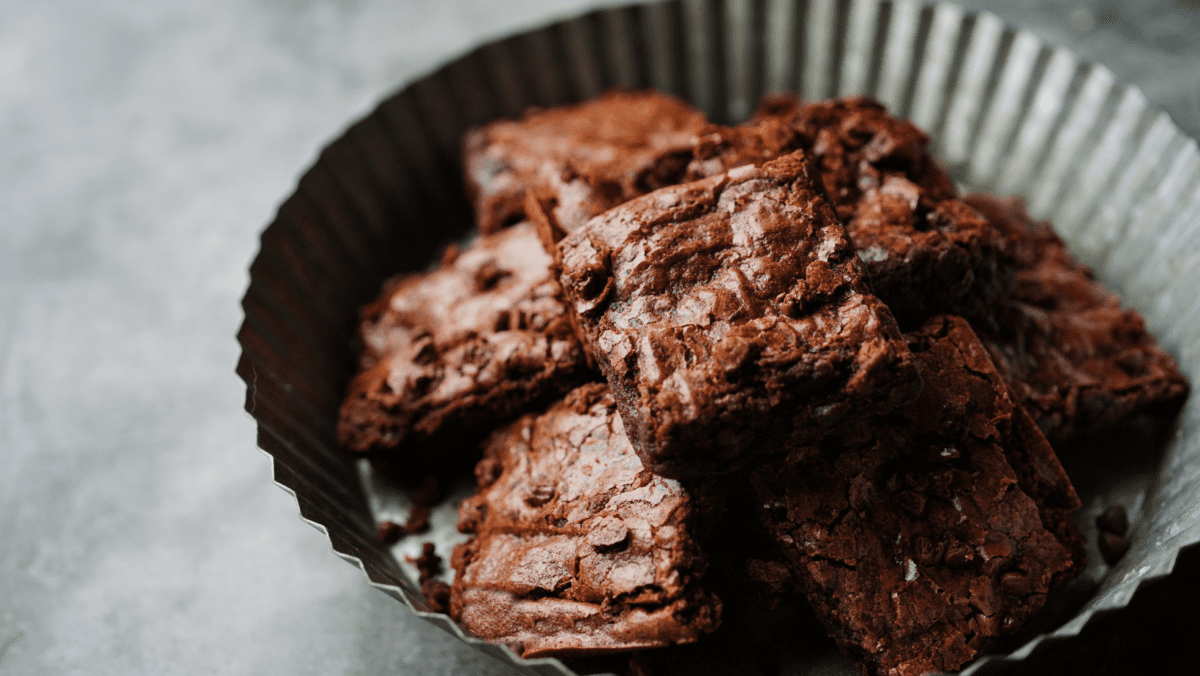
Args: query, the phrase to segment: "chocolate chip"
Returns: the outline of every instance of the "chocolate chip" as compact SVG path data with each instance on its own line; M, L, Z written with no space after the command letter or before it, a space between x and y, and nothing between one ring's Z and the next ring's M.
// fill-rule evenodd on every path
M539 485L531 488L529 492L524 498L524 502L531 507L537 507L545 504L551 500L554 496L556 491L554 485Z
M389 520L380 523L378 530L379 538L386 544L390 545L399 541L406 533L405 528L399 524Z
M1122 537L1106 532L1101 532L1099 538L1099 549L1106 563L1110 566L1115 566L1124 555L1130 549L1130 544L1128 540Z
M1108 509L1096 518L1096 524L1101 530L1123 538L1126 534L1128 529L1128 516L1125 508L1119 504Z

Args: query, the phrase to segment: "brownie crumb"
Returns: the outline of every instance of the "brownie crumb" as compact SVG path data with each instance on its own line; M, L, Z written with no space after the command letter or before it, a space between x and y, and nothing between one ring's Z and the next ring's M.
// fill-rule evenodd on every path
M379 524L378 532L380 540L389 545L396 544L406 533L406 528L392 521L388 520Z
M441 484L436 477L430 475L425 477L421 485L412 491L409 495L414 504L418 505L431 506L437 504L444 497Z
M1126 535L1128 528L1128 517L1126 509L1120 505L1111 507L1096 518L1096 525L1103 531L1121 537Z
M421 590L426 599L426 602L431 612L447 613L449 608L449 603L451 588L449 584L435 578L428 578L421 583Z
M423 586L423 590L425 582L434 578L442 572L442 558L435 551L435 544L431 542L423 543L421 556L415 558L406 556L405 561L417 567L419 574L419 581Z
M1107 565L1111 567L1116 565L1129 549L1130 545L1129 541L1125 538L1109 532L1103 532L1099 533L1098 547Z
M430 525L431 507L419 504L413 507L403 527L405 534L415 534L427 532Z

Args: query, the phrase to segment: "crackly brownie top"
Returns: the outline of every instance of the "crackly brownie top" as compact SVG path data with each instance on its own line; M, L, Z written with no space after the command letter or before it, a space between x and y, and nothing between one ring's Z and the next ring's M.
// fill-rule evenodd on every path
M693 135L708 122L702 113L674 96L651 91L614 90L581 104L531 112L518 121L501 120L469 133L465 142L466 181L481 231L489 233L523 217L525 190L533 191L560 232L570 232L594 216L631 198L680 181L690 157Z
M957 670L999 636L1013 634L1081 564L1081 538L1066 516L1080 501L1048 444L1009 397L982 344L962 318L940 316L906 337L926 384L919 398L856 438L828 439L817 455L779 458L756 469L751 477L763 520L816 611L841 646L869 673L907 675Z
M571 328L558 284L549 271L551 260L541 246L531 225L523 223L496 234L480 237L460 253L452 246L440 267L432 272L403 275L387 282L382 296L362 311L360 373L352 380L339 422L339 435L344 447L360 452L396 447L403 439L429 437L450 423L460 427L484 424L515 415L535 401L560 394L581 383L586 373L586 359Z
M719 624L720 601L698 588L706 564L695 537L720 503L712 494L702 498L675 482L645 470L629 443L607 386L591 383L573 391L542 415L528 415L492 434L476 471L480 491L461 505L459 529L475 536L455 550L451 613L462 626L479 637L505 643L525 657L592 655L692 642Z
M982 214L1007 238L1017 287L992 309L992 319L980 331L999 369L1048 437L1057 442L1111 425L1136 414L1176 406L1188 393L1188 384L1173 358L1160 348L1136 311L1120 308L1120 299L1095 280L1090 269L1076 261L1049 224L1031 219L1019 199L1005 199L974 193L963 199Z
M882 104L867 97L849 97L813 102L802 102L794 96L779 95L765 98L755 116L754 120L783 119L801 136L801 146L814 156L830 198L842 220L847 223L861 195L869 189L881 187L888 176L903 176L920 187L923 199L930 204L956 196L956 187L948 174L927 151L929 143L928 135L909 121L892 116Z
M1011 275L998 264L1004 255L1004 240L982 215L957 198L952 178L928 152L929 137L911 122L890 115L884 106L868 98L852 97L807 103L791 96L767 97L744 134L749 134L772 121L786 124L797 136L795 143L816 158L826 190L871 276L876 294L889 306L903 328L916 328L932 315L945 312L977 318L987 316L992 302L1012 287Z
M691 476L729 472L772 443L783 445L794 435L816 435L846 415L874 407L890 408L912 395L919 382L888 309L870 292L858 259L834 213L823 198L804 154L798 152L757 167L747 166L711 178L661 190L608 211L559 243L564 292L581 319L584 334L615 393L635 448L649 468L669 476Z

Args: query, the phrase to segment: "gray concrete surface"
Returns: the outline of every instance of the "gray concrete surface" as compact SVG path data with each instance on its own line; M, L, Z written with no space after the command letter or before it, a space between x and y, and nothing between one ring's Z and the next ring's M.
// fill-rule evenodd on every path
M268 459L255 451L255 424L241 409L243 386L234 374L240 299L262 227L325 142L404 81L477 41L590 5L584 1L248 0L118 2L0 0L0 674L500 674L508 671L407 614L400 604L367 586L359 572L333 556L324 537L299 520L293 500L271 484ZM971 3L1111 67L1121 78L1137 83L1190 134L1200 133L1200 13L1194 4L1164 0L1116 4L1009 0Z

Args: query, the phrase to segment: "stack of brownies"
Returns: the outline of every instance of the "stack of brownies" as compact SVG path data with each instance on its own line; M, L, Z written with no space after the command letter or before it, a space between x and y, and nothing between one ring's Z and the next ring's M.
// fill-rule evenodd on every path
M615 91L580 105L544 110L475 130L464 140L466 179L481 235L462 250L450 247L436 271L395 278L362 314L360 368L342 408L339 437L349 451L402 460L448 434L491 431L476 469L479 491L460 508L459 530L472 536L454 551L449 613L466 631L527 656L594 656L695 642L720 627L724 595L805 600L841 648L868 673L905 675L960 668L1001 637L1014 634L1085 562L1082 536L1068 516L1080 503L1051 446L1180 403L1189 385L1141 322L1074 260L1049 225L1032 221L1018 201L959 194L948 174L927 152L928 135L866 98L803 103L791 97L769 97L749 122L732 128L709 123L701 112L661 92ZM730 529L764 544L753 551L728 546Z

